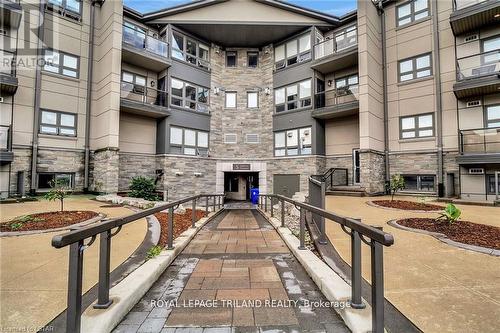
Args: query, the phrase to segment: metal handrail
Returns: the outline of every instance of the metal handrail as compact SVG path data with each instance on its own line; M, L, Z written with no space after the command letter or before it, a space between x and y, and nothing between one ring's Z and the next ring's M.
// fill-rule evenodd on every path
M461 9L469 7L485 2L489 1L491 0L478 0L470 1L472 0L465 1L461 1L453 0L453 11L461 10ZM462 5L458 4L458 2L462 2Z
M264 211L268 212L268 199L270 199L271 218L274 216L273 200L281 201L280 205L281 209L281 226L285 228L285 213L284 204L287 202L295 206L300 212L299 223L300 227L299 236L299 250L305 250L305 221L306 211L339 224L343 231L347 233L351 238L351 308L360 309L366 307L362 301L361 292L361 285L362 277L361 262L362 258L361 245L362 242L370 246L371 250L371 289L372 311L372 332L377 333L384 333L384 287L383 264L383 246L390 246L394 244L394 237L390 234L385 232L380 229L364 224L359 220L342 216L318 207L291 199L282 195L272 194L259 194L259 208L264 207ZM322 239L326 239L325 228L322 229Z
M335 38L326 39L317 43L313 45L314 58L315 60L323 58L340 52L348 49L358 44L357 28L355 38L351 41L347 40L341 43L338 43ZM344 32L343 35L347 37L348 32Z
M459 130L459 152L462 154L473 154L496 153L500 153L500 127L492 127L488 128L479 128L463 130ZM477 137L482 140L475 142L466 142L466 137L468 136ZM473 147L475 146L484 148L481 150L471 151L467 151L465 147ZM488 135L485 133L491 133L491 136L496 136L497 140L487 140ZM489 151L488 146L493 145L499 148L494 151Z
M457 81L461 81L469 79L473 79L487 76L498 75L500 74L500 50L494 50L492 51L484 52L462 57L456 59L456 73ZM466 71L470 71L471 73L467 75ZM493 60L489 60L488 57L494 58ZM477 60L473 61L473 58L477 57Z
M152 105L156 105L166 107L168 106L168 92L163 90L156 89L151 87L139 85L125 81L121 81L121 98L145 104ZM132 97L138 97L136 98L130 98Z
M315 108L317 109L326 107L332 105L338 105L346 103L354 102L354 101L358 100L358 85L350 85L352 86L347 86L319 92L315 94ZM333 98L333 103L327 105L327 97ZM352 100L346 100L347 96L352 96ZM329 96L334 95L331 97Z
M199 199L205 198L205 210L208 216L209 206L209 198L213 198L212 204L214 213L217 205L219 211L222 207L224 194L200 194L141 211L127 216L112 219L80 228L74 229L62 235L57 235L52 238L52 246L59 249L70 245L69 261L67 306L66 315L66 332L80 333L82 306L83 254L85 249L92 245L98 234L100 239L99 252L99 266L98 299L93 308L100 309L106 309L114 302L109 299L110 279L110 268L111 238L121 231L122 226L148 216L168 209L168 232L167 249L173 249L173 239L174 211L178 206L187 202L192 202L192 227L195 228L196 216L196 204ZM89 242L85 245L84 240L91 238ZM116 227L116 231L112 232Z
M156 54L165 58L169 58L168 42L162 39L154 37L149 35L144 31L137 28L131 27L124 24L122 27L123 36L123 42L133 46ZM127 39L127 30L137 33L136 35L133 35L131 39Z

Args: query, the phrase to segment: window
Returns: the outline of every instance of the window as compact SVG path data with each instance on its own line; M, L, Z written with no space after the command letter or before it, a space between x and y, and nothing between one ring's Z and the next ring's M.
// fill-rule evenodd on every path
M500 127L500 104L498 105L492 105L486 106L486 127L490 128L499 127Z
M311 80L307 80L286 87L275 89L275 108L276 112L280 112L292 110L301 108L305 108L311 106Z
M275 68L280 69L294 64L303 62L311 59L311 37L309 33L305 34L276 47L275 50Z
M237 104L237 93L235 92L225 92L225 108L236 108Z
M74 187L74 173L47 173L43 172L38 174L38 189L44 190L45 189L51 189L55 182L59 186L67 187L72 188Z
M248 52L247 55L247 66L250 68L256 68L258 65L258 56L259 56L258 52Z
M358 74L354 74L356 75L352 75L344 77L339 78L335 80L335 89L337 90L337 94L344 95L350 93L352 93L356 91L358 86Z
M235 51L226 51L226 67L236 67L237 65L237 52Z
M41 134L45 134L65 136L76 136L76 114L66 113L56 111L42 110L41 113L41 117L39 131Z
M224 143L231 144L236 144L237 142L237 135L235 134L225 134L224 137Z
M495 183L495 175L487 175L487 194L496 194ZM498 189L498 193L500 193L500 179L497 185Z
M69 77L78 78L79 74L79 57L75 56L59 51L51 50L47 49L44 53L44 59L43 70L49 72L55 73Z
M82 5L81 7L82 1L80 0L47 0L47 9L57 12L61 15L74 19L79 21L81 19Z
M171 54L173 58L190 63L196 66L207 70L210 68L209 57L209 47L206 45L198 41L183 35L178 32L173 32L172 39Z
M259 106L259 93L254 91L251 91L247 92L247 107L250 108L258 108Z
M435 175L403 175L404 181L405 181L405 185L404 189L408 191L412 191L435 192Z
M171 83L171 105L186 108L196 111L208 113L209 111L208 105L209 99L209 89L204 87L197 86L174 78L172 78Z
M274 142L275 150L275 156L286 156L305 155L309 155L312 153L311 134L311 127L306 127L308 128L293 129L285 131L275 132L275 138Z
M402 82L414 79L425 77L432 75L431 54L425 54L412 58L406 59L399 61L399 81Z
M482 64L495 64L499 62L500 62L500 52L494 52L492 51L500 50L500 36L495 36L495 37L483 40L482 43L482 47L483 55L481 60Z
M259 134L246 134L245 138L245 142L251 144L256 144L260 142Z
M171 126L170 129L170 152L175 154L194 155L208 156L208 149L209 145L208 136L208 132L194 130L192 129L183 128Z
M429 16L429 5L428 0L414 0L409 2L408 2L397 7L396 11L397 19L397 26L401 26L418 20Z
M425 115L420 115L405 117L400 117L400 139L416 138L425 137L430 137L434 136L433 119L433 114L423 114Z

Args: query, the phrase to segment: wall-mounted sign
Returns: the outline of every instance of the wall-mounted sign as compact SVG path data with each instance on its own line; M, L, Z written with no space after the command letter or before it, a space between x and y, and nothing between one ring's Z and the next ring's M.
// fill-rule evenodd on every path
M233 164L233 170L251 170L251 165L249 164Z

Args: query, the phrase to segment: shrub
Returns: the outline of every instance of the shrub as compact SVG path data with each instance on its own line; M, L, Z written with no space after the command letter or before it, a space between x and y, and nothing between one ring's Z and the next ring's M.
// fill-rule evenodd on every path
M405 185L404 179L400 174L396 174L391 176L390 184L389 186L391 194L391 201L395 200L394 199L394 196L397 191L400 190L404 189Z
M22 222L13 222L15 223L11 223L10 226L11 230L17 230L21 228L22 228L23 224Z
M152 247L147 251L147 255L146 259L148 260L153 258L159 255L162 249L162 247L158 245Z
M146 200L155 201L160 200L156 194L156 189L155 182L153 178L143 177L144 176L140 176L132 178L130 186L130 190L129 197L141 198Z
M443 220L444 220L450 224L457 222L461 215L461 210L451 203L448 203L441 214L440 215L438 219Z
M47 193L45 194L44 198L50 201L54 201L59 200L60 202L61 208L61 212L65 211L64 210L64 199L70 196L72 191L71 190L69 186L63 181L54 180L50 182L51 190Z

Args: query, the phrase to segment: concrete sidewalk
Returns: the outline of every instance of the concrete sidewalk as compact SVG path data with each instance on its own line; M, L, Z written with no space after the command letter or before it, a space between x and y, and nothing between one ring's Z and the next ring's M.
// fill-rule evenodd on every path
M0 331L35 331L45 325L66 308L68 261L68 248L56 249L51 246L51 240L53 236L64 232L59 231L55 233L45 233L25 236L0 238ZM143 219L122 227L122 231L113 239L113 249L111 257L111 269L115 268L130 256L143 241L147 231L147 221ZM90 210L103 213L110 217L116 217L131 214L131 210L121 207L110 207L106 204L91 200L86 196L73 196L65 201L66 210ZM5 204L0 206L2 221L7 221L17 216L40 212L58 210L58 203L42 200L37 202L30 202L11 204ZM99 244L98 240L85 251L84 263L83 286L84 292L89 289L98 281L98 250Z
M311 306L306 302L327 301L305 271L290 253L280 237L270 224L259 214L250 210L231 210L207 225L198 233L188 246L119 325L115 328L115 332L235 332L349 332L333 309L319 306Z
M362 219L364 223L377 226L383 226L384 230L394 235L395 242L393 246L384 249L384 265L386 298L423 331L441 333L445 332L464 333L468 332L493 333L500 332L500 258L461 249L446 244L432 237L391 227L387 224L388 220L409 217L436 217L437 213L415 213L395 210L391 210L368 206L366 202L375 198L336 197L327 195L326 208L341 215ZM462 211L463 220L500 227L500 208L463 205L457 205ZM333 244L346 261L350 263L350 238L334 223L327 223L327 233ZM368 246L363 246L363 276L370 282L370 254ZM415 198L403 197L402 200L415 200Z

